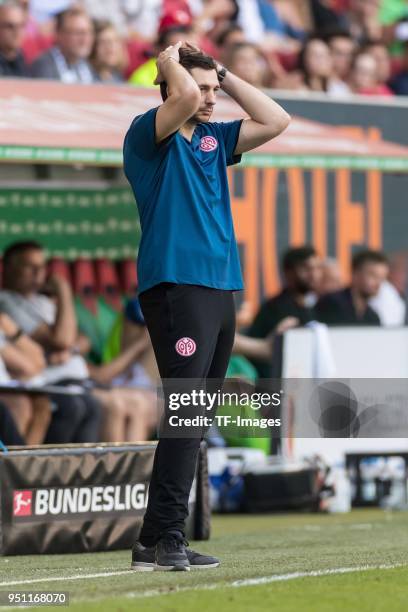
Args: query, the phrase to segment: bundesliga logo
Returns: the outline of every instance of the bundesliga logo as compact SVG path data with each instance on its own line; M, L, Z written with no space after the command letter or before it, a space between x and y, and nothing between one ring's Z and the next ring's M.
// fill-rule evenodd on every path
M69 515L85 513L122 512L146 509L148 492L145 484L126 485L61 488L25 490L17 490L13 492L13 517L52 515Z
M18 491L14 491L13 496L13 516L31 516L32 512L32 491L28 490L22 490Z
M200 145L200 149L205 152L209 152L216 149L218 145L217 141L214 137L210 136L205 136L201 138Z

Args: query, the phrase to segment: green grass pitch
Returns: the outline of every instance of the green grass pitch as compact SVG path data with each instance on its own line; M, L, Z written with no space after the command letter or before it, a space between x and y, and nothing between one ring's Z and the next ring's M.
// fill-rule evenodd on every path
M70 608L47 606L46 610L68 610L72 612L92 612L165 611L230 612L264 611L289 612L408 612L408 513L376 510L356 510L346 515L292 514L278 515L234 515L214 517L212 539L208 542L194 543L194 548L220 556L222 564L218 569L183 572L151 572L137 573L130 570L130 551L75 555L32 556L0 558L0 591L21 590L68 591L70 595Z

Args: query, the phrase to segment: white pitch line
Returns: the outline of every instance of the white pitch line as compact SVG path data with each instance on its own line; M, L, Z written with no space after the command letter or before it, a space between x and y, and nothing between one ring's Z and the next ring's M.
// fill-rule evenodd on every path
M130 569L128 570L116 571L100 573L92 574L81 574L69 576L63 576L31 579L14 581L6 582L0 582L0 587L11 586L15 586L27 584L31 584L45 582L52 582L70 580L90 579L95 578L100 578L116 576L124 575L128 574L130 575L135 573Z
M291 580L309 577L320 577L325 576L359 572L371 570L386 570L407 567L406 563L381 565L374 566L366 565L362 566L341 568L337 568L322 570L312 570L308 572L296 572L285 574L277 574L269 576L209 584L205 584L194 586L177 587L173 588L171 592L175 592L195 590L210 590L222 588L236 588ZM81 574L69 576L63 576L22 580L17 581L1 582L0 587L4 587L62 581L101 578L124 575L134 576L135 572L131 570L124 570L90 574ZM141 592L133 592L125 594L128 597L146 597L164 594L169 592L165 588L157 589Z
M389 565L369 566L369 565L353 567L326 569L328 570L314 570L307 572L295 572L287 574L279 574L271 576L249 579L245 579L232 582L229 586L236 587L249 586L297 579L307 577L317 577L343 574L359 572L371 570L383 570L400 568L408 566L406 564L393 564Z

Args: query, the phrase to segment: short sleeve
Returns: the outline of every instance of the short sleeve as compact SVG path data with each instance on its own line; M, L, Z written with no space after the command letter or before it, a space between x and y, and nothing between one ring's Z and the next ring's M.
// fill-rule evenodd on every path
M137 116L133 121L126 135L125 139L124 148L130 147L134 154L143 159L148 160L152 158L158 153L165 150L175 133L171 134L166 138L158 143L156 143L155 124L156 114L159 107L155 107L142 114Z
M241 126L243 119L227 122L223 122L215 123L221 133L223 138L226 156L226 160L227 166L235 164L241 161L242 154L235 155L233 154L237 144L239 136Z

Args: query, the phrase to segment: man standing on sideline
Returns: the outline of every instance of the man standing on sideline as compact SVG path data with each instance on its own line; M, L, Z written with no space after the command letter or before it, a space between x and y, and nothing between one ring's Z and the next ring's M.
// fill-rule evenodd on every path
M239 162L243 152L256 148L281 133L288 125L290 117L279 105L259 90L237 77L191 44L178 42L164 50L158 57L156 83L160 84L163 103L136 117L125 138L124 149L125 173L133 189L140 214L142 233L138 259L139 299L162 379L224 379L234 339L235 325L234 291L242 290L243 286L230 206L226 167ZM149 501L139 539L133 547L132 568L137 569L187 570L191 567L216 567L220 561L186 549L184 526L188 511L188 499L195 471L200 439L161 437L157 446L149 492ZM229 122L210 122L220 87L240 105L249 117Z

